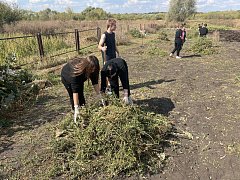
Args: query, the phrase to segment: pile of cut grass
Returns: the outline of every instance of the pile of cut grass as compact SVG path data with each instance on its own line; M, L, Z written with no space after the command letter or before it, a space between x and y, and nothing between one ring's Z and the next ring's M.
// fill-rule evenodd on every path
M166 137L171 130L172 125L164 116L157 114L144 111L140 106L125 106L119 100L115 100L105 107L97 107L95 104L81 109L81 118L78 125L74 124L71 114L61 123L61 129L65 137L57 138L53 144L54 146L54 154L57 155L58 165L56 174L64 174L72 178L88 178L107 179L122 176L129 176L134 174L141 175L160 172L165 162L164 146Z

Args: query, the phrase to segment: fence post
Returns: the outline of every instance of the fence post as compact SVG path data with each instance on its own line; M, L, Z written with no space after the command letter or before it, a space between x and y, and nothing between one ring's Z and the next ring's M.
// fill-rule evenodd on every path
M97 29L97 34L98 44L100 42L101 34L101 30L98 26Z
M79 32L78 29L75 29L75 40L76 46L76 50L79 54L80 48L80 43L79 38L80 40L79 36Z
M37 40L39 49L40 57L41 58L45 57L44 56L44 52L42 40L41 33L39 33L41 32L37 33Z

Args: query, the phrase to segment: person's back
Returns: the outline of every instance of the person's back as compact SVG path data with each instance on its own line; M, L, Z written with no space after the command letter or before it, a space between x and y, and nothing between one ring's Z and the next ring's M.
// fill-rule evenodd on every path
M200 29L200 37L205 37L208 33L207 24L203 24L205 25Z

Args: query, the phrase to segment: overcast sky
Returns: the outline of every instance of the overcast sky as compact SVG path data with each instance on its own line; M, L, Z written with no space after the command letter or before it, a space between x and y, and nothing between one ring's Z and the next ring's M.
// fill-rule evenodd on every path
M71 8L75 12L80 12L89 6L102 8L106 11L112 13L136 13L159 12L166 12L168 9L169 0L0 0L8 3L9 4L16 4L19 8L24 9L35 11L39 11L48 8L55 11L62 12L66 10L66 8ZM240 0L197 0L197 11L200 12L218 11L229 10L240 10Z

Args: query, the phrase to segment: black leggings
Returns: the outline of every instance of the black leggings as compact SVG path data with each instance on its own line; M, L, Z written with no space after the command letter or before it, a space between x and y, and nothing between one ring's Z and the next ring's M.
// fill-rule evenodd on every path
M177 52L177 56L181 55L180 54L180 52L182 48L182 43L179 42L175 42L175 47L171 53L174 54L176 50Z
M70 102L73 110L74 110L74 104L73 97L73 93L72 89L71 84L67 83L64 79L65 78L62 78L62 82L64 85L68 93L70 98ZM84 83L82 83L80 87L78 93L77 91L79 100L79 105L81 106L85 105L84 91Z

